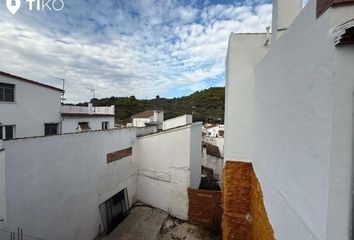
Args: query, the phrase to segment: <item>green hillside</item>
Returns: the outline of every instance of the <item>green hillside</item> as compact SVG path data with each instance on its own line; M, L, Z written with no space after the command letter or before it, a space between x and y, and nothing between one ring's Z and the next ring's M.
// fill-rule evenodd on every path
M185 114L192 114L194 121L199 121L215 123L224 123L224 107L225 91L224 87L217 87L199 91L198 91L188 96L170 99L161 98L157 95L155 99L145 100L141 100L137 99L133 96L129 97L114 97L99 99L93 99L91 100L94 106L102 106L115 105L116 111L116 123L123 124L131 122L131 116L139 112L146 110L159 109L164 110L165 119L171 118ZM81 103L77 105L87 105L87 103Z

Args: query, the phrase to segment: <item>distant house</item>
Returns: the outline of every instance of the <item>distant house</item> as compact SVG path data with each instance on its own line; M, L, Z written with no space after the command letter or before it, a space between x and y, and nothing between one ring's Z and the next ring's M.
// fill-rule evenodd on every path
M9 140L9 139L36 136L42 136L48 134L58 134L60 131L60 126L61 118L60 114L61 108L61 96L64 91L61 89L7 73L3 72L0 72L0 139Z
M63 105L61 113L62 119L62 133L67 133L94 130L105 130L109 129L114 128L115 120L115 105L104 107L94 107L90 102L87 107L83 106L79 106Z
M212 138L223 137L224 135L224 125L211 125L206 124L203 128L203 132L205 132L205 135Z
M162 129L162 127L164 119L164 111L162 110L146 110L146 111L138 113L132 116L132 126L135 127L143 127L151 125L155 125L159 128L157 129Z

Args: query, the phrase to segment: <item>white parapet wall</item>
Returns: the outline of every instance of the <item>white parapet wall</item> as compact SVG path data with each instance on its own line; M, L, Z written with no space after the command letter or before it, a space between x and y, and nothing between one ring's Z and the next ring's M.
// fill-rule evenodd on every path
M354 82L353 75L354 50L352 46L335 47L332 30L340 24L353 18L354 6L336 7L327 11L316 20L316 1L311 0L280 39L276 42L257 68L255 87L254 144L254 167L262 187L267 212L277 239L295 240L302 239L324 240L329 239L349 240L352 212L353 130L353 117L354 101L353 94Z
M186 115L188 114L169 119L163 122L163 130L166 130L182 126L189 124L191 124L193 121L193 116L191 115Z
M99 131L56 136L13 140L4 142L6 154L6 193L7 205L6 220L7 230L17 232L17 227L21 227L25 234L46 239L63 240L81 240L92 239L96 236L101 219L98 205L127 187L131 204L134 200L136 194L137 172L137 165L134 148L133 155L107 164L107 153L113 152L132 147L136 139L136 128L127 128L118 130ZM1 172L3 162L0 151L0 209L4 194L1 190L3 186L3 176Z
M79 131L79 123L83 122L87 122L90 128L90 130L101 130L102 128L102 123L104 122L108 122L107 127L109 129L111 129L115 127L115 117L113 116L97 116L94 115L90 116L64 116L61 124L62 126L62 133L74 133Z
M138 175L137 196L138 200L169 212L173 215L182 219L187 219L188 209L188 195L187 191L188 187L198 188L200 183L202 150L201 149L201 122L190 125L151 135L138 138L136 149L138 153Z
M252 135L253 103L253 87L255 76L255 68L267 52L269 47L265 45L267 38L267 34L243 34L231 33L229 40L228 51L226 61L226 77L225 100L225 135L224 156L225 160L252 161L253 152L252 145Z

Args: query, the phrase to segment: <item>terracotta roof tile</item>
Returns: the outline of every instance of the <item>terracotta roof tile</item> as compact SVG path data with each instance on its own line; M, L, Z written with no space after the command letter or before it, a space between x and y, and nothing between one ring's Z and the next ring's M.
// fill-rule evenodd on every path
M161 110L147 110L136 114L131 117L134 118L148 118L154 115L154 112L157 111L159 113L163 111Z

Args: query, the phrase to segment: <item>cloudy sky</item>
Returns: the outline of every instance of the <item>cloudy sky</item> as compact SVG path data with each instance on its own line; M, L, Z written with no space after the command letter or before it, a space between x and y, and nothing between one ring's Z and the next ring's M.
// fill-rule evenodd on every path
M62 11L29 11L27 2L23 0L20 9L14 16L7 10L5 0L0 0L0 70L56 86L61 86L61 77L66 80L66 97L69 102L89 101L92 95L87 88L95 88L97 98L116 96L129 96L134 95L138 98L152 98L158 95L169 98L186 95L195 91L215 86L224 86L224 66L229 32L264 32L267 25L271 24L271 7L270 0L204 0L100 0L63 0L65 5Z

